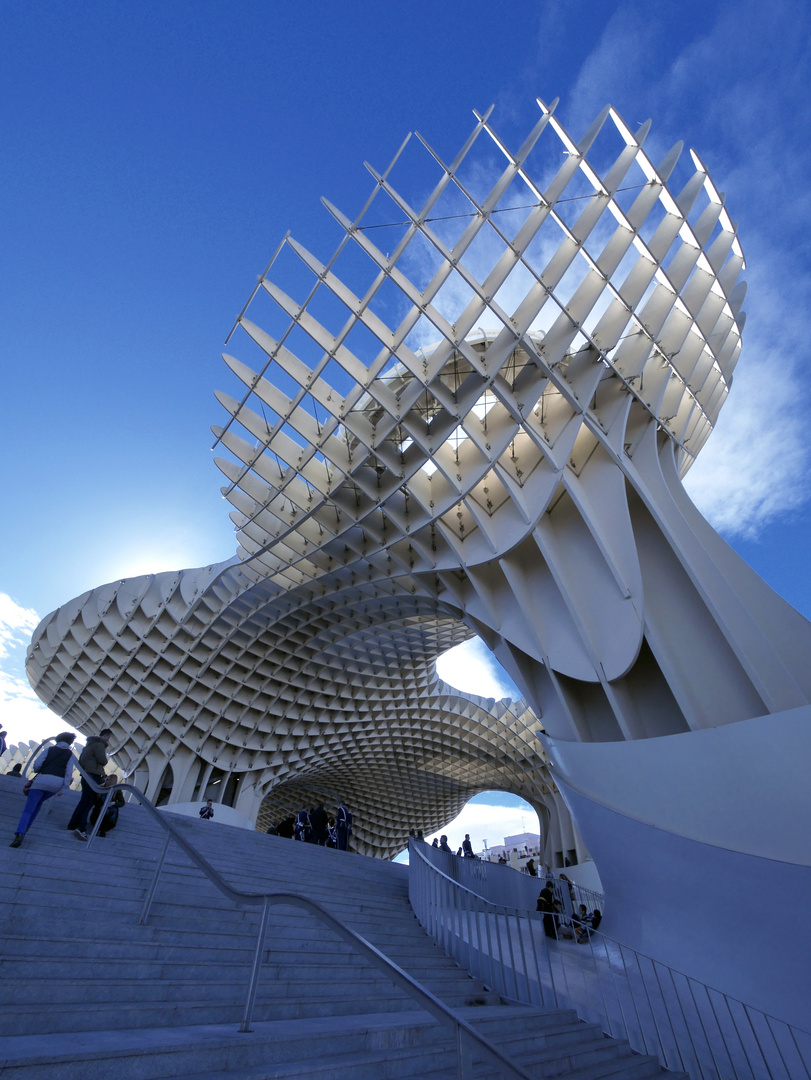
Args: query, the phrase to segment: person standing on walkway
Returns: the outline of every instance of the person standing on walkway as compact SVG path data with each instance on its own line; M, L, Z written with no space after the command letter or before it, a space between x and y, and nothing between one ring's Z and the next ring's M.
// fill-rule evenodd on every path
M339 850L347 851L349 838L351 834L353 821L353 815L348 809L342 801L337 808L335 820L336 836L337 846Z
M199 817L204 820L210 820L214 818L213 800L208 799L205 806L199 810Z
M293 816L288 816L281 821L277 827L276 832L279 837L293 839L295 834L295 820Z
M310 813L310 818L312 829L310 842L320 846L326 846L328 838L329 817L323 805L319 803Z
M56 736L56 744L43 750L33 763L33 769L37 774L32 781L27 781L24 789L28 797L10 847L19 847L38 814L45 801L69 788L71 776L75 762L71 750L75 735L71 731Z
M544 931L547 937L556 938L555 899L552 883L548 881L544 886L540 893L537 901L536 910L543 913L543 921Z
M310 817L308 809L304 807L297 814L295 821L294 840L302 842L309 842L312 829Z
M112 730L106 727L98 735L89 737L79 759L79 766L96 786L102 786L104 782L104 768L107 763L107 747L112 736ZM83 775L81 785L81 797L67 827L73 830L78 839L87 841L87 830L89 814L96 802L97 793Z

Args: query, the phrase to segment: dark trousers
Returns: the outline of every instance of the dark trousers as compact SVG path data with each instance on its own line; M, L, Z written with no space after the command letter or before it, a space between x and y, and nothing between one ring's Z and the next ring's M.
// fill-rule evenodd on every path
M87 832L88 819L97 797L97 793L93 791L83 776L81 782L81 798L74 811L67 827L71 829L78 829L83 832ZM103 777L95 776L91 778L97 785L101 785Z

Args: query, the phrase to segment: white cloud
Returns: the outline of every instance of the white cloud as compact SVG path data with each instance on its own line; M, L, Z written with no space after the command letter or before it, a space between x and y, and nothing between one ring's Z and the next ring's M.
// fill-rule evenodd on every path
M521 695L493 655L480 639L474 638L455 647L438 658L436 663L438 675L443 681L465 693L482 697L499 699L506 698L520 699Z
M519 835L526 832L541 835L537 814L529 804L524 803L520 806L494 805L476 802L467 804L459 815L440 830L427 836L426 841L430 844L435 836L447 835L449 845L454 852L460 847L465 835L469 833L474 851L478 853L484 849L484 840L491 847L503 844L505 837ZM405 856L401 854L396 861L406 861Z
M720 188L729 192L730 213L742 217L741 238L748 260L747 324L741 361L716 429L687 478L687 490L713 526L730 538L756 538L763 529L804 506L811 497L811 452L806 415L811 407L811 391L801 363L805 350L805 315L811 301L811 281L798 224L807 221L811 194L804 179L809 157L798 139L787 145L785 124L767 122L768 115L792 115L796 131L811 126L811 102L796 75L807 47L803 16L785 61L752 64L765 42L784 35L771 18L766 26L750 0L744 0L748 21L730 4L720 6L669 64L661 65L661 56L668 56L664 24L640 18L641 4L631 0L617 7L557 113L576 139L609 99L622 111L633 128L650 114L656 120L646 147L655 160L681 136L698 150ZM486 229L464 260L473 272L483 276L499 253L501 243ZM453 322L471 295L458 276L451 275L435 304ZM468 183L477 194L490 187L500 167L488 154L485 161L471 160ZM414 245L403 265L418 276L430 277L437 255ZM514 276L496 298L509 313L526 283ZM412 333L412 344L424 347L437 340L437 331L423 318ZM451 189L442 210L464 213L470 204ZM459 221L432 225L449 244L461 227ZM691 170L686 149L673 181L677 190ZM777 14L789 18L789 7L777 0ZM541 265L549 253L540 249L534 253ZM537 322L542 327L553 312L549 309Z
M540 827L537 815L529 804L519 807L495 805L480 803L468 803L460 814L435 834L436 836L447 835L450 846L455 852L461 844L466 833L470 835L474 850L477 852L483 849L485 839L490 847L502 844L506 836L512 836L527 832L540 835ZM425 838L431 843L434 834Z
M24 608L5 593L0 593L0 659L8 657L11 651L19 646L30 634L39 622L39 617L35 611Z
M721 413L716 430L685 479L685 486L693 501L716 529L730 537L755 538L766 525L802 506L809 498L808 471L811 455L804 412L809 403L803 400L791 371L786 378L774 377L767 358L741 366L729 402Z
M3 727L8 731L8 744L13 745L34 740L38 742L61 731L72 730L57 716L41 703L27 681L24 671L25 652L32 632L41 619L33 609L24 608L5 593L0 593L0 713Z
M575 86L557 112L576 138L608 100L624 113L632 127L651 115L655 121L646 147L654 159L680 137L695 147L722 191L727 191L730 215L741 220L740 235L748 265L747 323L741 361L717 427L687 479L687 489L710 523L729 537L754 538L767 525L800 508L811 496L807 415L811 404L811 391L801 364L807 347L805 322L811 296L804 225L809 214L808 145L799 134L811 126L811 105L803 72L808 64L808 13L778 0L767 15L750 0L711 9L703 27L669 63L652 70L650 60L666 55L666 23L647 20L640 2L627 0L611 15L595 48L584 60Z

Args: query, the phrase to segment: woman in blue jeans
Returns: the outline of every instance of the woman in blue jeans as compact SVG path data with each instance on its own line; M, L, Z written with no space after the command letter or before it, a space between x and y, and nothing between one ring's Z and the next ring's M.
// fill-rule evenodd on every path
M33 769L37 774L28 788L28 796L11 847L19 847L45 801L69 788L74 762L71 747L75 737L74 733L67 732L56 736L56 744L42 751L33 764Z

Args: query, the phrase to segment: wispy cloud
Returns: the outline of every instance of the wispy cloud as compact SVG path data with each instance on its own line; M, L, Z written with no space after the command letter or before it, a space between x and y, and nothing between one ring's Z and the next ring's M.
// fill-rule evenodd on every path
M489 847L502 844L505 837L519 835L524 832L541 834L537 815L529 804L525 804L521 807L503 806L472 802L467 805L459 816L442 828L441 833L447 835L449 844L454 852L460 846L466 833L470 834L474 850L478 852L483 849L483 843L486 839ZM433 840L433 833L426 839Z
M41 740L67 728L64 722L42 704L27 681L24 670L25 652L32 632L41 619L34 610L23 607L5 593L0 593L0 713L3 727L8 731L9 745Z
M27 639L40 620L36 612L31 609L24 608L6 594L0 592L0 660L5 659Z
M447 835L450 848L455 852L461 845L465 835L469 833L475 853L482 851L486 840L488 848L501 845L506 837L528 833L540 835L540 827L536 811L527 803L522 803L518 806L491 803L469 802L459 815L440 830L427 836L426 840L430 843L435 836ZM407 861L405 852L396 861Z
M519 699L521 695L504 670L483 642L477 637L455 647L437 659L437 672L443 681L465 693L498 700L505 698Z
M808 479L811 454L806 416L811 402L801 373L769 336L761 333L746 340L744 358L738 368L728 402L721 413L716 429L686 478L685 485L693 501L712 524L726 536L753 539L770 523L806 504L811 493ZM789 318L788 351L796 355L799 348L798 326L792 332Z
M584 61L572 94L561 105L560 114L576 136L608 100L615 104L633 126L650 114L654 119L649 148L655 157L681 136L698 151L720 188L728 193L730 214L740 220L740 234L748 264L747 325L741 362L717 428L686 480L688 491L712 524L729 537L755 537L765 526L805 504L811 496L809 479L810 449L806 416L811 405L811 386L800 363L807 349L806 315L811 301L807 230L811 199L807 182L809 152L802 133L811 128L811 101L806 90L811 19L805 10L778 0L766 16L751 0L717 6L699 34L665 64L667 20L647 20L639 0L622 3L607 23L597 46Z

